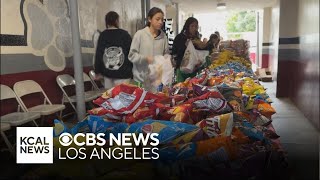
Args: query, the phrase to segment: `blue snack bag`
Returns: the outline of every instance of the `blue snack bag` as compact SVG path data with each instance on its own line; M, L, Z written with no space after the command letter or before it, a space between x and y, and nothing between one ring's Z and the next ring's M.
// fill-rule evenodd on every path
M108 122L104 121L104 120L101 116L97 116L92 115L88 116L87 121L88 119L88 123L90 130L91 133L95 133L96 134L101 133L105 133L107 128L108 128L114 124L114 122Z

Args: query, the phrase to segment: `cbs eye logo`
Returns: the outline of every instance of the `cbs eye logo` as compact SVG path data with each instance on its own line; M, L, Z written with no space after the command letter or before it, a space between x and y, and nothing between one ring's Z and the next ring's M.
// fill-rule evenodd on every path
M59 141L62 146L67 146L71 145L71 144L73 140L73 138L71 134L67 133L62 133L59 137Z

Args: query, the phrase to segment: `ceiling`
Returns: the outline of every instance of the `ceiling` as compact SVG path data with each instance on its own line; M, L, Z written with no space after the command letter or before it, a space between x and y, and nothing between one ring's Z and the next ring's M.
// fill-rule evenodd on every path
M235 10L252 10L261 9L265 7L270 7L274 5L277 1L278 0L170 0L174 3L178 3L179 5L180 10L184 11L186 13L204 13L217 12L222 10L220 10L216 9L218 1L219 2L226 3L227 9L221 11Z

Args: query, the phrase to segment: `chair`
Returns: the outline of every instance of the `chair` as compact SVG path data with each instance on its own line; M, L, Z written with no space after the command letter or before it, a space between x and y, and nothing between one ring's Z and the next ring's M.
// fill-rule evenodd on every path
M89 71L89 76L92 81L92 83L96 90L97 88L97 90L100 89L95 81L95 77L96 75L94 71L92 70Z
M14 152L13 146L12 145L8 139L4 132L11 129L11 127L9 123L1 123L1 135L5 142L8 148L8 149L12 155L15 155Z
M70 103L70 104L76 112L76 108L73 103L76 103L76 97L75 95L71 96L69 96L65 89L65 87L70 86L75 86L75 81L73 77L67 74L62 74L64 75L58 75L56 79L56 81L61 90L62 90L63 94L62 100L62 104L65 103ZM85 102L89 102L95 99L101 95L96 92L97 91L86 91L85 94Z
M103 88L99 88L95 81L95 74L93 70L92 69L89 73L89 77L86 73L83 73L84 82L88 82L90 81L94 90L100 95L106 91L107 91L107 90Z
M37 127L38 125L35 120L39 118L40 118L41 114L37 112L21 112L21 107L23 107L23 105L19 99L17 97L14 91L9 87L1 84L1 102L2 100L11 99L15 99L18 103L18 108L17 112L10 113L2 116L0 117L1 121L1 123L7 123L12 126L18 126L29 122L33 122Z
M65 109L65 105L57 104L52 104L51 102L41 87L38 83L32 80L23 80L25 81L16 82L14 85L13 89L21 103L26 112L37 112L41 114L43 119L46 115L54 114L60 111L60 115L63 109ZM21 98L26 95L32 94L35 93L41 93L44 97L44 103L30 108L26 107ZM61 116L58 117L61 118Z
M89 76L92 81L92 83L96 90L98 90L102 93L106 92L108 89L103 88L99 88L99 87L96 82L95 79L96 75L94 71L95 70L90 70L89 72Z

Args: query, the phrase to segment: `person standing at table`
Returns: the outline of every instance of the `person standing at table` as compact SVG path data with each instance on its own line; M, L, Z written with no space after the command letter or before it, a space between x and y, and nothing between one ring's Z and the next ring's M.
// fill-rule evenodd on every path
M124 83L129 83L133 76L132 71L133 64L128 60L128 56L132 39L128 32L124 30L119 28L119 14L113 11L111 11L106 14L105 19L106 29L100 34L97 47L95 61L94 69L97 76L96 79L104 78L104 85L107 90L119 84Z
M140 87L149 88L145 86L150 84L149 79L150 70L148 65L153 63L154 59L154 56L158 55L162 55L169 54L168 41L166 34L161 30L162 26L163 26L164 14L162 10L154 6L148 13L148 19L147 26L143 29L137 31L134 36L132 42L129 54L129 59L133 64L133 76L134 84Z

